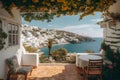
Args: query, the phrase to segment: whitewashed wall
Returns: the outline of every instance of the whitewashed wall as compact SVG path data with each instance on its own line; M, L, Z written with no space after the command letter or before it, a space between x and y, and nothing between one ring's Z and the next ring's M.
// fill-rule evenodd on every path
M21 57L21 53L22 53L20 49L20 46L13 46L11 47L10 47L6 49L1 50L0 53L0 79L3 79L5 75L5 70L6 72L5 67L5 59L14 55L18 55L17 56L19 55L19 63L21 62L21 58L20 57Z
M104 31L103 30L104 37L105 42L111 46L111 48L115 49L119 48L120 50L120 21L115 21L115 24L117 25L111 26L110 27L109 22L106 22L106 27L104 27L104 30L103 28ZM119 13L120 15L120 0L117 0L117 3L116 3L111 6L110 5L109 12L114 13ZM107 15L107 17L108 17L108 16Z
M8 38L5 40L6 42L4 49L0 50L0 79L4 79L5 77L5 72L6 74L5 69L5 59L10 57L14 55L17 55L19 61L19 65L21 62L22 50L20 44L21 46L20 41L20 35L19 38L19 45L12 46L8 46ZM19 9L18 11L16 8L12 9L12 11L14 14L14 16L9 15L9 13L7 11L0 7L0 19L2 22L2 26L4 31L8 34L7 28L9 27L7 27L8 23L10 23L21 26L21 22ZM20 32L21 34L21 31Z
M115 49L120 48L120 22L117 22L116 25L117 26L109 27L104 28L104 36L105 42L111 46L111 48Z

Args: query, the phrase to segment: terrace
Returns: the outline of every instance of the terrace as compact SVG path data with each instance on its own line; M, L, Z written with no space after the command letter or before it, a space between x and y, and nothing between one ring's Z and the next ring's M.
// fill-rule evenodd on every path
M75 66L75 64L61 63L40 63L38 67L33 69L31 76L28 76L28 80L82 80L83 79L80 75L80 69ZM24 76L20 76L16 79L17 78L13 77L12 80L19 80L24 79Z
M0 28L2 28L4 32L8 33L8 37L2 37L2 41L0 48L0 55L1 53L0 60L0 80L5 80L7 75L5 71L5 66L6 68L5 61L6 59L12 56L16 55L18 59L18 63L21 65L29 65L36 66L33 70L31 76L28 76L27 80L81 80L84 78L79 74L83 73L80 67L79 69L75 64L71 64L65 63L67 64L55 63L39 63L38 61L39 55L37 54L27 54L23 48L22 43L21 45L21 40L19 37L21 34L21 23L20 14L22 13L25 20L27 21L31 21L32 19L44 21L44 20L51 21L56 14L58 18L61 15L73 15L82 12L82 14L80 18L82 19L85 16L91 14L95 11L102 11L105 16L104 15L105 20L102 22L100 22L100 23L104 29L104 39L106 44L110 45L111 48L105 48L105 46L102 47L106 49L107 49L109 56L107 53L107 58L109 59L110 63L110 65L106 65L109 67L105 67L108 69L107 75L108 73L107 78L109 75L110 79L111 79L115 78L115 80L119 80L120 78L119 76L116 78L116 76L114 76L110 77L111 74L115 73L115 75L118 75L120 74L120 68L119 70L120 64L119 66L120 61L119 60L120 58L119 53L120 55L119 50L120 46L119 45L119 39L120 32L119 34L120 28L120 21L119 14L120 10L119 9L118 10L120 1L117 2L119 3L113 3L117 1L118 0L100 0L99 3L94 0L95 1L87 0L77 0L70 2L68 1L70 0L51 0L49 3L49 0L44 2L45 1L39 3L38 5L39 0L30 0L30 2L27 0L23 0L19 2L18 0L5 0L7 1L1 0L0 3ZM11 76L12 80L22 80L25 78L22 76ZM35 15L33 11L40 12L41 16L40 16L36 18L36 13ZM112 14L106 16L106 12L103 11L108 11L108 9L111 13ZM114 52L112 50L116 50L115 54L113 54ZM19 7L20 10L19 10L15 7ZM80 5L77 3L83 4L85 5ZM113 14L112 11L115 12L113 16L112 13ZM116 5L112 6L110 5L114 4ZM46 12L47 12L45 15L43 14ZM27 13L27 12L31 12L32 13ZM4 42L6 43L4 46ZM113 23L114 21L114 24L110 24ZM13 13L15 14L11 14L11 13ZM13 15L15 16L13 17L12 15ZM109 79L105 79L108 80L110 80ZM89 6L90 8L87 7ZM116 7L113 6L118 6ZM107 3L108 1L108 5ZM42 15L41 13L42 11ZM46 16L47 14L47 18Z

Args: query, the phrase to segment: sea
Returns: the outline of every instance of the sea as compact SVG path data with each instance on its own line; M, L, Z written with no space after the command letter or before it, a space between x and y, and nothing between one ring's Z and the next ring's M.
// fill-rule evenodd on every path
M66 49L68 53L74 53L72 54L77 53L85 53L87 49L88 50L91 50L95 52L95 53L99 53L100 47L101 49L101 44L103 40L102 38L93 38L94 41L84 41L80 43L73 44L69 43L71 44L66 44L54 45L52 46L51 51L55 50L59 48L65 48ZM46 47L44 48L43 48L39 51L44 52L44 54L48 55L48 48Z

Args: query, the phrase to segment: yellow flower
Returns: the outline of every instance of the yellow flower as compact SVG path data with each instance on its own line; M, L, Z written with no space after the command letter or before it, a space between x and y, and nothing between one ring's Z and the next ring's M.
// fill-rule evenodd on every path
M16 6L14 3L12 3L9 8L11 11L12 9L12 8Z
M62 6L62 11L66 11L68 8L67 6Z
M54 2L56 0L51 0L51 2Z
M38 3L40 1L38 0L31 0L35 3Z
M91 4L91 0L87 0L86 3L87 4Z
M74 4L71 5L74 7L78 6L74 3Z
M67 2L64 0L57 0L57 2Z

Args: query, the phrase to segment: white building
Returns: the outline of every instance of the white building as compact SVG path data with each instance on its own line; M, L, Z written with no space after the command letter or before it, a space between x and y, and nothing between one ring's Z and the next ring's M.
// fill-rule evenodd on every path
M7 40L6 38L5 43L6 43L3 49L1 50L0 51L0 80L3 79L5 79L6 75L6 72L5 59L14 56L12 55L16 55L18 57L18 61L20 65L30 65L37 66L39 62L38 61L38 54L24 54L26 53L22 45L20 37L21 33L21 21L20 12L17 8L13 8L12 11L12 13L14 13L12 17L1 5L3 4L0 4L0 25L2 26L0 26L3 30L3 31L7 33Z
M119 48L120 50L120 0L118 0L117 3L116 3L109 7L109 12L112 13L111 16L105 15L104 17L104 21L100 23L100 24L103 29L103 35L105 43L111 46L112 49L116 49Z
M0 50L0 79L4 79L3 78L5 74L5 59L9 57L14 55L18 55L20 57L21 55L20 53L22 53L22 49L20 40L21 28L20 30L21 23L20 14L19 10L18 10L15 8L11 11L14 12L14 17L10 15L9 14L7 11L0 7L0 19L1 23L0 24L3 26L1 26L2 28L7 34L8 35L6 41L5 41L6 43L4 47L4 49ZM22 63L20 62L21 60L21 58L20 58L19 59L19 63Z

